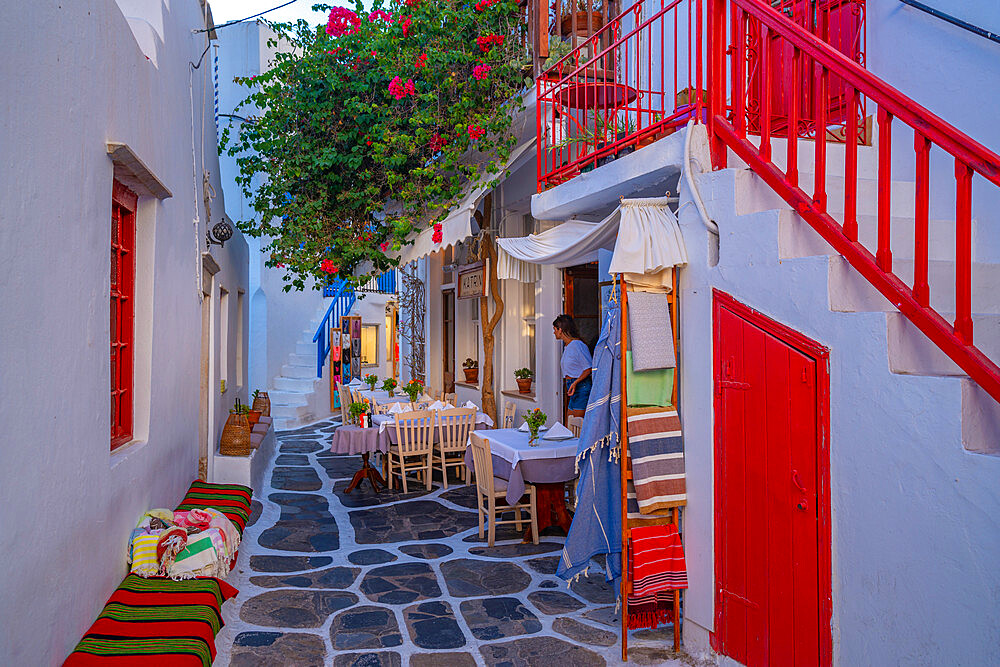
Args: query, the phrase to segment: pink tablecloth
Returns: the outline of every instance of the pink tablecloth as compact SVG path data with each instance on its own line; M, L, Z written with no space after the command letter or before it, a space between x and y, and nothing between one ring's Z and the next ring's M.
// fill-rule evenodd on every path
M337 428L333 433L331 445L331 452L338 454L355 454L372 453L377 451L388 452L388 443L383 441L379 436L377 427L361 428L357 426L348 425Z

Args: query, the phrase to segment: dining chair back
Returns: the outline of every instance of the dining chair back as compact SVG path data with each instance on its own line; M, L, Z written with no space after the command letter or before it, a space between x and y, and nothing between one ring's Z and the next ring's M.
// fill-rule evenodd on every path
M344 385L339 385L337 390L339 394L342 425L348 425L350 420L349 409L351 402L351 394L349 389Z
M443 393L440 399L443 402L450 404L454 406L457 405L457 394L454 392L450 393Z
M584 419L582 416L569 416L567 424L568 428L573 434L576 438L580 436Z
M474 428L477 410L472 408L458 408L438 411L438 444L434 461L440 465L444 488L448 489L447 469L451 467L458 468L463 481L468 482L467 468L464 463L464 455L467 448L470 434Z
M511 401L506 401L504 405L503 415L501 424L501 428L507 429L514 428L514 424L516 409L515 403Z
M424 410L394 414L394 425L396 437L396 443L390 446L387 459L389 485L392 489L392 475L399 473L404 493L408 492L406 472L414 470L419 471L426 477L426 489L431 490L432 473L433 439L436 416L436 412ZM398 464L398 472L394 470L394 464Z
M519 532L522 527L522 510L528 510L533 543L538 545L537 496L535 486L529 483L525 483L525 494L528 498L528 502L520 502L510 505L506 503L507 482L494 477L492 455L489 440L471 432L470 437L476 481L477 511L479 522L479 539L484 537L484 519L488 517L488 546L493 547L495 540L495 526L513 523ZM501 513L513 509L514 519L500 520ZM501 500L502 504L498 509L496 500Z

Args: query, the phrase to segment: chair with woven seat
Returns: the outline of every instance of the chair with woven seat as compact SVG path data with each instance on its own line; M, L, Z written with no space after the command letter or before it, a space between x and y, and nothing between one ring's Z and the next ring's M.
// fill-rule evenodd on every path
M516 410L516 406L514 402L510 401L505 401L504 406L503 413L500 427L506 429L514 428L514 422Z
M568 429L572 432L574 437L578 437L580 436L584 419L582 416L569 416L567 423Z
M433 441L436 413L432 411L412 411L394 414L396 439L396 443L390 445L387 457L387 476L389 488L392 489L394 473L400 475L403 492L408 493L406 473L412 471L422 471L426 478L426 489L431 490ZM394 464L398 465L398 470L394 470Z
M434 468L441 470L444 489L448 488L447 472L449 468L457 468L464 483L468 483L468 472L464 462L464 455L467 448L470 434L475 427L476 409L472 408L457 408L439 411L437 427L438 439L434 454Z
M538 533L536 491L534 485L525 482L525 493L529 502L520 502L508 506L506 502L507 481L494 477L492 456L489 440L473 433L470 437L474 463L480 540L484 534L484 514L488 515L489 520L488 531L488 546L495 546L495 525L515 523L517 530L521 530L523 520L521 516L521 509L529 511L533 542L538 545ZM500 514L511 508L515 514L515 519L500 520ZM498 508L496 502L499 499L503 504Z

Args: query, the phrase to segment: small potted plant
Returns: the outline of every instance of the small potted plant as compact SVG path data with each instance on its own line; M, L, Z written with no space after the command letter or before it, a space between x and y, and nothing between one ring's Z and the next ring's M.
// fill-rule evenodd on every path
M388 393L390 397L394 396L394 392L398 384L394 378L388 378L383 381L382 385L382 389Z
M363 402L353 402L349 407L349 413L352 423L356 425L360 425L361 417L368 412L368 405Z
M514 371L514 375L517 383L519 393L525 394L530 393L533 376L533 372L527 368L521 368Z
M364 377L364 381L369 387L369 391L374 391L376 385L378 381L378 377L373 374L369 374Z
M478 361L471 358L467 358L462 365L465 376L466 382L476 384L478 380Z
M261 412L262 416L270 416L270 400L267 392L263 392L258 389L253 392L253 409Z
M416 402L425 387L420 380L413 378L403 388L404 393L408 396L411 402Z
M247 409L246 415L250 425L251 429L258 423L262 415L262 411L255 408L244 405L242 407Z
M533 446L537 446L538 434L540 427L546 423L547 419L547 415L537 408L528 413L525 417L525 421L528 426L530 438L529 445Z

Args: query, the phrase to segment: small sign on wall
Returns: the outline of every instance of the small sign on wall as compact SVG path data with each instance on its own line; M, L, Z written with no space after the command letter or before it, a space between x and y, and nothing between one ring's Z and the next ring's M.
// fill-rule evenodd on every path
M486 296L486 265L483 261L458 267L457 293L456 295L458 299L465 299L478 298Z

